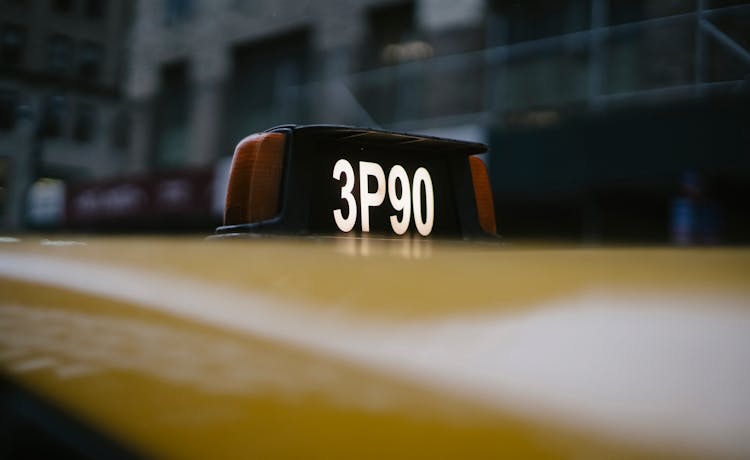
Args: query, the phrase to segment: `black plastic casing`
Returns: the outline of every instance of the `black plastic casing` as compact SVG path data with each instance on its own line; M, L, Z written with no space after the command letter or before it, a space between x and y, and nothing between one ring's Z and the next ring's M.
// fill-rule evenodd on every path
M283 133L286 137L283 172L280 194L280 211L276 217L260 222L217 227L215 237L232 237L257 234L302 235L360 235L356 230L349 233L333 232L316 232L311 227L311 213L321 211L312 209L314 196L319 185L313 182L320 177L315 173L320 169L321 154L320 145L346 145L349 152L387 151L389 155L402 157L406 163L416 156L424 158L433 156L446 164L451 184L441 184L441 187L452 187L458 223L458 234L452 236L467 239L490 237L480 227L468 156L487 152L486 144L426 136L333 125L307 125L303 126L285 125L269 129L265 132ZM352 162L362 157L374 160L365 153L355 153L351 155Z

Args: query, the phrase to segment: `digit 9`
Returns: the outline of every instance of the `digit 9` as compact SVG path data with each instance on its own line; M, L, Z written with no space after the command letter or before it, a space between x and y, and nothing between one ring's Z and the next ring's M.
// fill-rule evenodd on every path
M391 169L388 175L388 194L391 205L398 212L402 213L400 220L395 214L390 216L391 227L396 234L401 235L407 232L411 218L411 205L412 201L408 175L405 169L399 165L395 165ZM400 184L400 194L398 193L397 182Z

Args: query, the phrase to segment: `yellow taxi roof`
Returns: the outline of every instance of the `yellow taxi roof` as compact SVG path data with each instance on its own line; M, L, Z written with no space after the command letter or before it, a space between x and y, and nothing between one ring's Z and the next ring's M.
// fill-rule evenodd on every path
M743 456L750 453L746 427L750 426L750 282L750 249L595 248L413 240L259 237L242 240L206 241L199 238L117 237L48 239L25 237L0 243L0 369L6 375L138 453L167 458L274 456L303 457L486 457L504 454L519 457L722 455Z

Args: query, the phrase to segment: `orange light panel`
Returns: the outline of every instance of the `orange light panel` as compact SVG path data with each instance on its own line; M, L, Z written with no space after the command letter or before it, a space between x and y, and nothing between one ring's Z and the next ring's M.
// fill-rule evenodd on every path
M278 215L285 142L285 135L281 133L263 133L249 136L242 140L236 147L231 167L226 199L226 204L224 218L224 225L234 225L258 222L270 219Z
M475 198L480 226L485 232L493 235L497 233L496 219L492 192L486 166L482 160L476 156L470 156L469 159L473 183Z

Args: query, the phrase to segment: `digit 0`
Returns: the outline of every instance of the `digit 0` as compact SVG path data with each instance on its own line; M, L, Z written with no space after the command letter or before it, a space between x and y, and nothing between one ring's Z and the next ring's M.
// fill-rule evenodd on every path
M418 231L422 236L426 236L430 234L434 223L434 197L433 186L430 174L424 167L420 167L416 171L414 175L412 192L415 224ZM425 193L425 213L423 217L422 213L422 197L421 188L424 187Z

